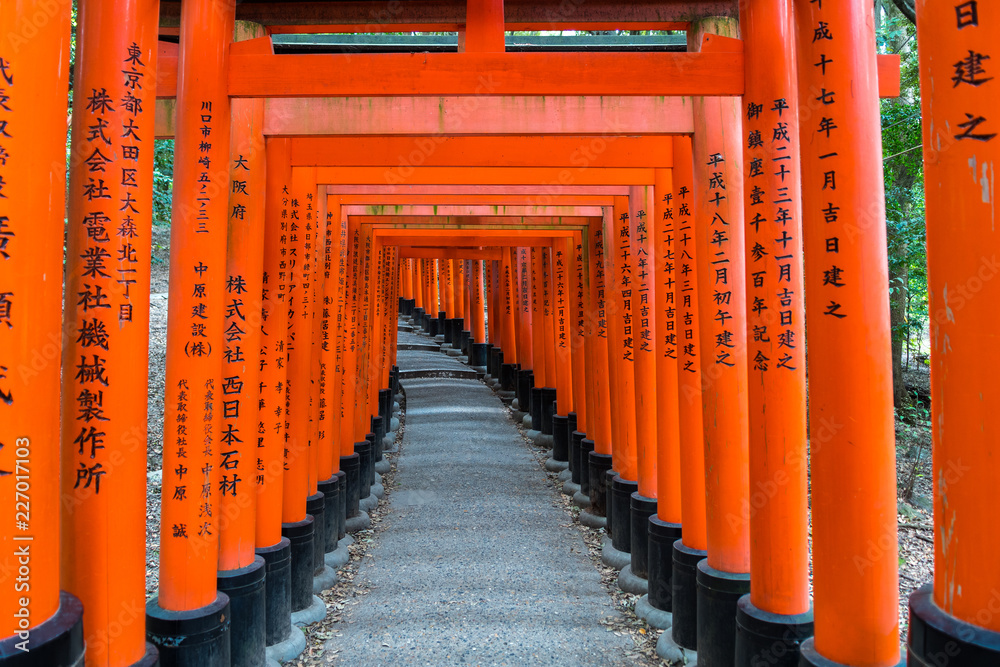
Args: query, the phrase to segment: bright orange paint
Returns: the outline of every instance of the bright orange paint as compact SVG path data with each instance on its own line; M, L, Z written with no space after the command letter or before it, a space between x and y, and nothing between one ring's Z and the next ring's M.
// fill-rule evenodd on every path
M801 108L813 108L818 90L834 91L833 102L802 121L802 196L807 320L810 324L808 364L815 649L834 662L869 667L885 667L899 662L898 620L897 501L890 351L891 347L879 105L876 72L873 8L860 0L821 8L805 0L794 0L798 38L799 96ZM811 41L821 20L832 38ZM835 64L816 68L822 53ZM838 253L830 252L829 238L836 239ZM836 191L826 180L835 171Z
M681 495L682 481L680 461L680 446L678 376L678 358L685 342L680 334L682 322L679 316L676 294L677 266L678 208L674 190L673 169L657 170L650 230L653 236L653 261L655 268L655 286L654 307L656 323L655 347L656 351L657 487L657 516L665 522L681 524L682 520Z
M219 461L222 409L222 379L227 223L230 213L228 205L230 106L225 90L226 65L234 24L234 2L195 0L182 7L181 44L179 61L177 134L175 146L168 315L162 485L167 491L162 497L158 604L164 609L176 611L198 609L215 600L218 557L219 486L222 471ZM211 127L212 148L202 151L203 127ZM198 161L207 157L210 167Z
M273 546L281 540L285 425L285 385L287 377L287 347L288 313L287 298L289 273L288 260L288 218L291 182L291 170L288 160L289 143L287 139L266 139L265 152L265 181L263 267L259 381L260 385L258 417L264 428L258 442L257 457L264 470L256 474L257 503L255 541L258 548Z
M638 477L638 492L646 498L656 498L658 491L657 455L658 441L657 412L657 364L656 343L658 332L656 326L656 294L659 290L654 243L654 189L648 186L630 188L628 237L631 267L630 284L621 288L626 311L631 313L631 322L625 331L626 340L631 336L634 374L634 411L631 415L635 421L635 443Z
M4 294L3 317L0 321L0 444L0 470L10 473L0 478L0 498L3 502L4 522L0 534L3 593L0 597L0 636L6 637L37 626L55 614L59 605L59 500L60 448L59 415L62 246L64 226L67 93L71 4L53 5L38 1L0 3L0 55L5 67L0 83L9 99L0 110L0 121L7 123L3 144L9 157L0 166L4 197L0 199L0 294ZM31 589L25 592L17 581L18 550L30 544ZM15 617L22 597L28 598L29 615L23 628ZM47 19L28 40L23 26L37 26L31 17L44 15ZM17 493L30 493L30 517L17 516L24 508ZM16 520L27 520L28 528L18 531Z
M705 551L707 546L704 439L702 401L703 386L700 359L706 349L701 344L698 288L698 270L699 252L697 248L692 146L691 137L675 137L674 145L673 193L677 211L675 300L677 304L679 347L677 368L678 398L678 419L680 443L682 540L687 547Z
M611 371L611 419L616 423L613 445L614 470L625 480L638 481L639 475L636 445L635 370L635 354L638 344L636 319L639 313L636 279L636 258L631 246L631 217L628 197L619 197L614 200L613 241L607 250L609 274L606 279L611 290L610 301L612 307L608 323L613 331L608 350L609 366L614 365L616 370Z
M761 0L743 6L742 23L747 54L747 93L743 99L747 296L750 303L747 314L750 496L738 520L750 525L751 602L758 608L774 614L802 614L809 611L808 505L806 428L805 323L803 281L797 82L795 75L794 26L790 0ZM752 131L773 137L759 145L749 142ZM787 129L787 135L774 135L774 127Z
M588 227L589 261L588 271L589 303L585 319L588 329L588 385L591 389L593 407L590 411L590 425L587 435L595 444L595 451L602 454L612 454L612 429L609 376L607 305L605 281L605 225L601 222Z

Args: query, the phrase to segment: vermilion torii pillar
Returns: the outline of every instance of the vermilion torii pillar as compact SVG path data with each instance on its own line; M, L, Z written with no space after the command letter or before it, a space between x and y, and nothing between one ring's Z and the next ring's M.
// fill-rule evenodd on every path
M744 522L730 520L739 516L748 498L748 471L746 305L744 257L743 186L740 107L738 98L696 98L694 104L695 130L693 144L696 237L698 252L698 295L701 320L700 335L705 463L708 557L698 565L698 660L707 667L733 663L737 599L749 590L749 526ZM736 48L732 41L719 34L736 36L736 21L711 18L693 26L688 35L689 44L704 50Z
M147 371L135 361L149 357L149 245L152 218L153 118L156 78L156 29L158 2L142 2L118 13L110 3L82 2L79 13L76 89L80 94L74 113L68 216L63 391L62 528L64 537L61 553L63 584L85 604L88 663L110 667L153 663L157 655L144 633L145 572ZM106 21L108 12L116 14L116 21Z
M654 189L649 186L637 186L629 188L629 241L633 264L632 283L628 288L631 295L631 334L634 359L634 412L631 416L635 422L635 444L638 480L638 487L629 498L629 527L631 560L626 573L624 569L618 585L629 592L641 593L648 589L647 582L630 580L629 573L644 580L648 574L648 537L647 524L650 516L656 513L658 486L657 463L658 431L657 406L657 358L656 295L659 290L657 264L654 243Z
M35 665L51 664L65 656L76 661L84 655L80 601L70 593L60 592L59 557L59 424L61 269L65 190L65 146L71 6L34 1L0 4L0 176L0 497L4 504L4 522L0 534L0 611L0 656ZM41 628L52 628L52 640L40 642ZM32 19L38 14L47 18L43 24Z
M997 305L1000 289L996 282L998 238L994 223L995 188L990 173L999 153L997 115L1000 90L988 61L1000 34L1000 8L989 2L942 3L917 2L923 99L929 289L932 341L931 368L935 545L934 580L910 596L909 664L924 666L942 663L960 666L1000 661L1000 615L996 561L998 552L997 517L983 500L994 495L1000 483L1000 473L994 456L997 439Z
M890 360L890 328L879 112L873 8L861 0L833 5L794 1L797 32L805 270L806 314L809 323L809 420L815 637L802 645L802 662L809 665L843 664L885 667L899 663L896 469Z
M254 477L258 493L255 535L256 553L264 558L266 565L265 589L267 594L265 610L265 638L268 646L284 641L291 631L290 540L282 535L282 508L286 422L287 338L288 323L287 286L289 275L288 219L291 179L289 158L290 140L281 138L266 140L265 155L265 182L263 267L261 297L261 327L258 384L258 417Z
M612 429L608 362L609 364L607 306L605 279L605 231L610 221L603 220L588 228L586 240L589 251L588 283L589 293L588 308L585 315L588 339L588 387L593 396L588 438L593 444L593 451L589 452L583 462L582 474L586 474L591 508L581 513L581 522L592 527L605 527L606 521L608 472L612 470ZM605 219L611 215L610 207L605 207Z
M608 351L611 383L611 416L615 423L612 446L616 476L612 481L608 512L613 548L619 552L629 553L631 548L631 494L638 491L638 467L636 447L635 394L634 360L638 337L636 319L638 298L634 254L631 243L631 214L639 211L630 211L629 197L616 197L614 206L613 239L606 251L609 255L610 301L609 325L612 331ZM619 558L618 562L622 568L630 559Z
M790 0L759 0L742 5L741 26L745 38L747 91L743 99L744 194L746 227L747 319L750 449L750 497L733 523L750 525L751 593L740 600L737 616L737 666L749 667L780 653L783 664L797 664L799 643L812 634L812 617L808 587L808 553L805 342L799 142L799 105L795 75L795 28Z
M218 559L221 400L228 207L230 107L227 91L227 60L234 27L234 5L230 2L195 0L182 8L180 58L178 68L177 120L171 238L171 269L168 320L164 431L160 585L157 599L147 604L147 637L159 648L163 661L183 660L194 651L218 656L216 665L229 663L229 599L215 590Z
M656 321L655 343L657 440L656 445L656 476L657 502L655 514L649 517L647 526L648 602L655 609L672 612L672 546L681 536L681 492L680 443L677 362L678 358L680 321L675 297L677 256L676 247L678 215L673 186L673 169L658 169L655 174L653 214L649 224L653 239L653 257L655 272L654 310ZM655 616L648 615L646 621L655 625Z
M572 367L569 321L570 297L569 291L568 258L572 248L570 239L553 240L551 250L550 296L552 329L552 347L546 349L547 358L552 358L555 374L556 402L553 408L552 425L553 446L550 466L556 465L563 470L568 469L569 441L570 435L569 414L574 411Z

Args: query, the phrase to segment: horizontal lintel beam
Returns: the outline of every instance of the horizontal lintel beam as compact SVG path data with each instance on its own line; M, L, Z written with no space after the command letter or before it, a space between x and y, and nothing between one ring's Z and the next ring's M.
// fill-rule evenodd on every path
M490 167L467 168L463 167L414 167L404 179L383 167L320 167L316 169L317 184L386 184L439 185L443 184L486 185L533 185L537 186L580 185L614 185L621 186L652 185L654 181L654 170L649 168L525 167L518 168Z

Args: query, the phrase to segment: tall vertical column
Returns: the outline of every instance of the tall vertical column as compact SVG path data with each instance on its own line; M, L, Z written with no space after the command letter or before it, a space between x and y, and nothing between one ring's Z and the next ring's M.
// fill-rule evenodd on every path
M746 323L741 125L739 98L695 98L693 103L694 123L693 151L698 257L699 308L702 317L701 336L706 483L708 560L699 564L698 581L699 626L698 631L699 660L709 667L732 663L734 653L735 619L738 598L749 591L749 527L743 522L730 520L740 514L748 498L748 461ZM737 34L737 22L727 19L707 19L695 25L688 34L690 48L723 50L728 48L726 39Z
M254 474L257 445L262 300L265 166L263 127L264 105L262 99L238 99L231 102L228 210L228 239L224 305L225 325L222 350L221 427L218 464L220 468L219 499L220 524L218 589L230 597L232 618L231 631L231 661L250 665L265 649L265 560L255 554L257 491ZM236 24L235 37L237 41L263 36L262 26L241 21Z
M217 645L220 666L229 662L229 598L215 589L218 560L219 485L221 481L220 432L225 300L229 173L230 105L227 93L227 59L234 26L234 3L196 0L182 6L177 93L166 370L159 589L157 599L147 603L147 638L159 647L162 661L185 660L193 652L206 650L198 641L181 643L176 637L192 634ZM179 622L175 612L186 612Z
M674 291L677 304L678 335L677 391L680 446L682 537L673 543L672 595L671 600L673 619L670 633L663 633L659 642L690 650L698 648L697 611L697 566L707 555L705 468L702 401L703 389L701 358L705 349L701 343L700 329L703 321L700 316L698 270L700 258L696 228L692 141L690 137L680 136L673 139L673 198L677 223L675 279Z
M257 492L257 503L255 537L256 553L265 560L265 638L268 646L283 642L291 632L290 539L282 535L282 508L286 422L285 411L285 385L287 378L287 286L289 274L289 255L288 236L291 177L290 156L291 140L286 138L266 139L265 154L265 185L263 248L263 270L261 284L260 356L258 360L258 400L254 476Z
M631 339L634 375L634 411L632 415L635 421L635 443L638 485L629 498L630 545L631 561L628 572L624 571L618 583L625 588L630 587L628 573L645 580L648 573L648 518L657 511L657 456L658 436L657 413L657 391L656 314L657 272L654 241L654 189L649 186L631 186L629 190L629 248L632 264L631 284L628 297L623 292L623 302L629 299L631 315ZM640 592L646 588L646 582L640 582L634 589Z
M147 369L135 361L148 358L150 254L153 171L153 110L155 95L157 2L146 1L130 7L112 23L102 17L114 10L109 3L91 2L80 4L75 88L80 94L74 107L68 212L63 372L62 546L61 557L65 589L79 597L87 612L86 637L88 660L97 665L130 665L157 654L145 640L144 617L136 615L145 601L145 576Z
M750 494L740 514L729 521L750 524L751 593L740 600L737 618L737 666L749 667L774 654L777 641L786 664L797 664L799 644L813 632L808 587L808 552L805 343L799 145L799 105L796 81L794 29L791 0L758 0L742 6L741 22L746 52L746 91L743 100L745 246L748 309L747 316Z
M297 167L291 170L288 210L288 275L286 303L287 311L285 405L284 477L282 487L282 532L291 542L291 569L292 611L299 611L312 605L312 582L314 570L315 542L318 534L317 523L307 510L307 500L310 495L310 470L311 458L309 412L310 407L312 350L311 324L314 304L311 292L313 267L314 235L311 197L315 190L315 168Z
M517 306L519 314L518 321L518 349L520 368L517 373L517 393L518 411L525 413L530 413L530 390L533 385L534 351L534 342L532 333L531 282L531 274L530 249L526 247L520 247L515 250L516 262L515 266L519 300Z
M898 622L897 500L890 354L891 346L879 109L873 7L860 0L833 6L794 0L797 33L805 271L806 317L810 323L808 356L813 585L816 636L802 645L803 662L810 665L835 663L879 667L899 663Z
M541 433L541 390L546 385L543 323L541 312L541 294L542 290L541 279L541 260L542 248L533 246L529 249L530 303L532 330L532 386L529 390L529 402L528 409L531 419L531 425L529 437L533 437Z
M656 384L657 473L656 477L657 499L656 512L649 517L646 527L648 535L648 601L653 608L672 612L673 543L681 537L681 496L680 442L677 361L680 347L678 306L675 297L677 208L673 184L673 169L661 168L654 171L654 204L651 222L656 289L654 303L656 326L655 348Z
M1000 88L987 64L1000 32L1000 13L994 4L979 2L948 4L922 2L918 5L924 145L930 309L932 321L931 381L932 399L935 564L933 585L925 585L910 597L909 663L931 665L944 646L949 664L962 665L978 660L996 662L1000 659L1000 623L995 594L1000 588L996 568L990 567L1000 553L995 516L983 501L1000 488L1000 473L993 457L997 434L996 414L999 402L995 384L998 367L997 337L999 287L995 281L998 238L993 222L994 189L988 174L998 155L996 110Z
M515 316L516 281L514 273L510 248L504 247L502 251L501 274L501 322L503 331L504 349L504 363L511 365L516 364L518 360L518 353L516 335Z
M587 228L586 241L588 245L588 284L589 292L588 307L584 317L587 330L588 387L591 394L593 407L589 412L588 440L592 442L593 450L586 455L581 473L587 476L585 489L589 492L590 509L581 513L581 522L594 527L603 527L606 523L607 497L607 474L612 468L612 442L609 368L607 306L605 282L605 231L604 220L592 222ZM608 216L610 207L604 207L605 215Z
M586 433L589 408L586 395L586 362L584 313L586 308L585 255L582 233L577 230L568 245L569 278L567 289L569 303L568 328L572 360L572 391L576 416L576 431L582 434Z
M564 469L568 468L570 431L569 426L569 416L574 410L572 383L572 353L570 328L571 306L569 260L571 249L571 239L567 237L554 237L552 241L551 253L552 261L551 269L552 283L551 303L552 307L553 345L550 355L554 362L553 366L555 373L556 403L553 408L552 425L553 446L551 459L546 465Z
M486 329L485 325L483 260L472 260L470 273L471 295L470 329L471 333L470 354L470 364L478 369L484 369L486 365Z
M65 193L66 125L71 6L37 1L0 4L0 155L0 473L0 498L3 502L4 519L0 532L0 611L0 654L13 657L29 652L33 664L50 664L65 656L76 661L84 656L80 599L60 590L59 424L61 288ZM42 642L41 628L53 628L52 638ZM91 355L88 366L98 366Z
M638 212L638 208L630 210L629 197L615 197L613 239L609 253L612 278L611 302L613 311L609 317L614 334L609 343L609 366L614 364L615 370L611 372L612 386L612 418L617 424L613 446L614 468L618 475L612 482L609 508L612 546L620 552L631 553L631 495L638 491L639 472L636 443L635 372L635 355L639 337L636 317L639 299L635 267L635 255L632 245L632 216ZM622 561L622 566L631 559Z

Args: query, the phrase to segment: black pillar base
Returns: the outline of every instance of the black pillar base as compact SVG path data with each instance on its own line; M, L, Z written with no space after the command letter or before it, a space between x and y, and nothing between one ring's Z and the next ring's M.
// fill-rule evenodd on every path
M648 540L647 549L648 569L647 573L648 587L648 601L654 608L669 612L673 611L672 599L673 573L673 544L680 539L682 534L681 525L662 521L655 514L649 517L647 529Z
M355 452L359 457L359 475L358 477L359 499L367 498L370 494L371 481L369 477L368 470L373 464L371 459L372 451L372 443L367 440L354 442L354 448Z
M312 586L314 574L314 556L313 552L314 530L314 524L313 517L307 514L304 520L296 522L282 524L282 535L290 541L291 589L291 611L296 612L309 607L312 601Z
M488 369L488 374L493 378L500 379L500 369L503 364L503 352L501 348L497 347L491 347Z
M372 441L373 451L372 458L373 472L374 474L374 463L383 460L384 439L386 435L386 425L389 421L381 416L374 416L371 420L371 433L374 434Z
M230 646L230 601L225 593L219 592L213 602L201 608L185 611L170 611L162 609L155 598L146 603L146 637L159 651L160 663L165 667L231 667ZM46 664L54 665L63 663L54 662Z
M463 340L462 335L464 331L464 318L456 318L452 321L454 322L454 330L452 342L452 347L455 349L463 349Z
M282 537L277 544L268 547L258 548L255 553L265 561L265 641L268 646L283 642L291 632L291 546L288 538Z
M366 433L366 441L371 445L371 454L367 471L367 479L369 487L369 495L371 495L370 488L375 485L375 469L376 453L381 442L377 433L373 432Z
M65 665L69 667L83 667L85 645L83 633L83 605L77 597L65 591L60 591L59 608L51 617L33 627L26 628L0 642L0 664L4 667L49 667L53 665ZM147 646L147 657L150 652Z
M617 472L612 468L605 472L604 486L605 490L605 514L606 520L605 531L608 536L613 536L613 526L614 518L612 510L614 504L613 491L613 482L618 476Z
M529 369L520 369L517 373L515 394L518 401L519 409L522 412L530 413L530 389L534 386L533 381L533 371Z
M568 420L566 416L558 415L552 415L552 430L553 440L552 459L556 461L567 462L569 455L569 443Z
M460 339L459 348L464 355L469 355L469 351L471 340L471 331L467 330L460 331Z
M306 508L307 515L312 516L313 520L313 572L314 576L322 573L325 566L325 500L321 491L307 497Z
M360 507L360 459L359 454L355 453L350 456L340 456L340 468L345 473L346 481L346 517L351 518L359 515Z
M529 392L529 404L531 419L531 426L532 430L541 432L542 418L542 388L538 387L532 386Z
M677 645L687 650L698 650L698 617L697 564L707 557L707 551L692 549L683 544L682 540L678 540L673 543L672 612L672 638Z
M339 501L338 526L337 535L338 541L346 536L346 526L348 498L347 489L347 474L341 469L336 476L338 479Z
M597 516L607 516L607 491L606 484L608 477L608 473L612 468L612 455L604 454L591 450L588 457L589 469L589 495L591 502L590 512Z
M591 473L590 456L594 449L595 445L594 441L584 437L581 441L580 446L579 453L580 490L582 495L589 497L591 496ZM590 509L593 511L593 504Z
M440 333L444 336L444 343L449 345L453 342L454 326L454 322L452 318L447 318L442 321L442 329Z
M500 374L501 389L505 391L514 391L516 388L516 382L517 364L505 363L501 365Z
M265 581L266 570L264 558L256 556L253 563L241 569L219 571L217 579L218 591L226 594L230 601L230 654L232 664L249 667L265 667L266 628L265 609L266 602Z
M555 415L557 395L557 389L550 387L543 387L541 390L541 433L548 435L553 435L553 416ZM566 460L565 456L560 460Z
M387 387L379 390L378 399L379 397L379 415L383 420L388 421L391 417L394 393L391 387ZM392 377L390 372L390 385L392 382Z
M735 651L737 606L740 598L750 591L750 573L730 573L717 570L709 566L706 558L698 563L697 574L698 664L704 667L730 667L733 663Z
M926 584L912 593L909 599L909 630L907 644L908 666L913 667L937 667L942 664L951 667L977 667L989 665L1000 665L1000 634L958 619L941 610L933 601L933 584ZM980 614L988 619L994 615L994 601L997 595L994 590L994 596ZM818 665L823 663L805 663L806 650L803 645L803 664Z
M570 444L569 467L571 474L571 481L581 486L581 493L586 494L583 490L583 479L589 475L584 474L585 469L583 465L584 457L582 444L585 438L585 433L575 430L570 433Z
M630 496L630 517L631 569L633 574L642 578L648 578L648 528L650 516L655 516L657 510L657 499L642 496L637 491Z
M487 365L488 357L488 353L487 344L472 342L469 363L473 367L483 368Z
M412 311L411 316L415 324L421 325L423 319L424 311L423 307L414 307Z
M428 317L426 324L426 330L428 335L432 337L436 337L439 333L439 320L436 318Z
M318 491L323 494L324 502L323 514L324 518L324 535L323 548L325 554L335 550L339 539L339 519L340 509L339 486L339 478L335 475L330 478L318 483Z
M811 608L807 613L792 615L782 615L769 613L753 606L749 595L744 595L738 602L736 622L736 658L735 667L756 667L762 664L777 667L797 667L799 663L800 644L813 635L813 616Z
M612 500L609 514L614 518L608 522L612 524L612 543L615 549L622 552L631 553L632 544L631 535L631 497L633 493L637 493L638 481L626 480L617 475L612 482Z

